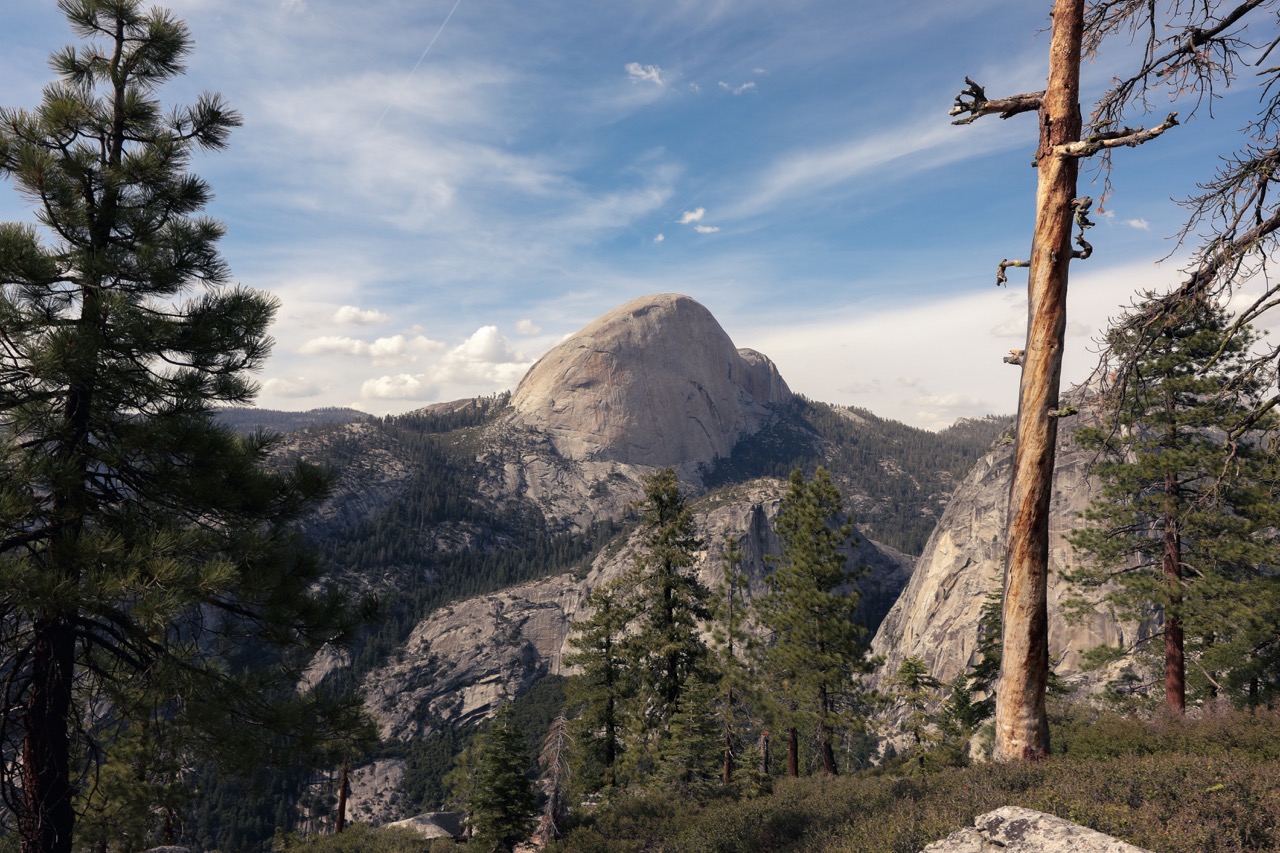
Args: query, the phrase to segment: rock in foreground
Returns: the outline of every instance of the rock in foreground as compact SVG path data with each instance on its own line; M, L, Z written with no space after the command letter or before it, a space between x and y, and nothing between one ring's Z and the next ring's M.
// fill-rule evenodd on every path
M961 830L924 848L923 853L1052 853L1146 853L1150 852L1091 829L1051 815L1020 807L1007 806L974 818L974 827Z

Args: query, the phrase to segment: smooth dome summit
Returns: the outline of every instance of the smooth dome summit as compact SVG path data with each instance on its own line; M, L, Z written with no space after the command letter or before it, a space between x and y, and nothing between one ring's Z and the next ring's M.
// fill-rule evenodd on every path
M547 433L560 456L579 461L596 460L658 466L703 462L727 455L739 438L758 430L769 417L769 405L786 401L792 395L770 359L752 350L736 348L710 312L693 298L677 294L656 294L635 299L603 315L552 349L529 370L512 397L515 422Z

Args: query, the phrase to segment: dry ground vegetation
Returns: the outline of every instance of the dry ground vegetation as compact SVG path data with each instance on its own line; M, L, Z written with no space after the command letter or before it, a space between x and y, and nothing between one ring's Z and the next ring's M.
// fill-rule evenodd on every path
M1018 805L1054 814L1160 853L1226 853L1280 850L1280 709L1201 708L1181 720L1162 715L1150 719L1065 701L1051 708L1053 754L1042 762L1001 765L983 763L960 767L938 755L922 763L909 754L886 766L843 777L774 780L772 790L745 797L734 791L698 804L657 791L618 796L579 817L549 853L747 853L751 851L811 851L819 853L910 853L971 823L975 816L1003 805ZM465 849L446 840L428 842L397 832L359 827L347 835L278 842L277 849L334 853L354 850L395 853Z

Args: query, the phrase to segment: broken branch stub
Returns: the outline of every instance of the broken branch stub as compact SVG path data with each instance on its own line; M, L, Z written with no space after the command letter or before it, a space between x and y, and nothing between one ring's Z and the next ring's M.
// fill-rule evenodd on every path
M957 95L949 115L956 116L968 113L967 117L957 119L951 123L958 125L966 125L985 115L998 114L1003 120L1020 113L1036 111L1040 108L1044 92L1023 93L993 100L987 99L984 87L965 76L966 88Z

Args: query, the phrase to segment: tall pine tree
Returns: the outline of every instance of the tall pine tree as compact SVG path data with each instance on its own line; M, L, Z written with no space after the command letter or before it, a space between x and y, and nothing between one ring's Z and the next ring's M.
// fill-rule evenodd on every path
M577 775L581 783L591 790L615 787L618 783L618 761L621 752L624 705L634 694L634 671L624 650L623 639L632 615L623 608L618 583L607 583L591 591L583 605L592 615L574 624L569 640L570 652L564 659L565 665L579 670L566 684L567 702L575 714L573 725L579 766Z
M1177 304L1162 324L1140 330L1121 322L1107 340L1113 354L1131 365L1125 383L1102 396L1102 425L1077 432L1078 442L1105 454L1096 469L1104 485L1102 493L1084 515L1091 525L1072 534L1072 544L1093 558L1093 565L1077 573L1074 580L1089 585L1114 582L1107 599L1124 615L1137 618L1155 607L1162 614L1165 703L1178 715L1185 710L1188 653L1197 658L1214 646L1251 645L1266 637L1246 630L1254 621L1238 612L1243 602L1274 608L1274 576L1266 568L1280 561L1275 531L1280 520L1276 496L1280 481L1280 465L1264 434L1276 424L1253 415L1264 384L1239 368L1248 358L1252 335L1235 329L1223 308L1202 299ZM1240 657L1254 654L1242 647Z
M627 591L624 606L632 631L624 638L624 653L636 671L635 696L631 699L626 738L632 775L647 779L663 761L670 745L672 720L680 713L688 684L702 676L708 653L700 633L700 625L709 615L709 592L695 573L696 554L703 546L695 534L692 515L682 495L674 469L665 468L645 479L645 495L641 505L640 546L633 569L624 582Z
M757 619L771 636L764 648L762 666L778 685L777 706L787 728L789 774L798 773L798 726L809 726L816 736L824 774L835 775L838 771L834 746L836 735L850 726L859 691L855 676L867 670L865 628L853 620L860 599L841 549L852 537L852 524L844 520L840 492L826 471L820 467L811 481L798 470L793 473L774 526L783 545L779 566L766 578L767 592L758 600Z
M530 750L509 705L505 705L469 745L446 780L465 807L474 835L470 844L484 853L508 853L518 844L529 838L535 826L536 793L529 772L532 765Z
M50 62L58 75L34 110L0 109L0 170L35 207L38 225L0 224L0 629L0 671L6 673L0 707L0 765L8 805L15 809L23 853L69 853L86 756L96 756L132 706L147 706L158 720L209 709L235 693L226 670L209 659L231 638L253 635L282 643L331 641L340 629L333 600L312 593L318 567L299 551L287 524L327 490L327 479L309 467L271 474L262 467L271 442L264 438L241 439L211 422L214 407L251 402L256 390L248 375L267 358L274 299L228 284L228 269L215 248L224 229L199 214L212 195L206 183L186 170L194 150L222 148L241 119L215 94L202 94L193 105L164 111L155 93L182 71L191 45L187 27L162 9L145 9L139 0L58 0L83 45L58 51ZM112 691L168 700L106 704L99 700L108 681Z

